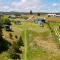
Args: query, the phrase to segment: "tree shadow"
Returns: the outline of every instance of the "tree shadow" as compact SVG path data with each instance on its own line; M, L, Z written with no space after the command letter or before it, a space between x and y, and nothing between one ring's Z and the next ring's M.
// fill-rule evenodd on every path
M18 49L15 49L15 52L18 53L22 54L22 51Z
M1 53L9 49L9 46L12 44L10 43L4 39L2 38L0 38L0 53Z
M7 30L5 31L11 32L15 32L11 29Z
M20 60L21 58L19 54L12 54L10 57L14 60Z

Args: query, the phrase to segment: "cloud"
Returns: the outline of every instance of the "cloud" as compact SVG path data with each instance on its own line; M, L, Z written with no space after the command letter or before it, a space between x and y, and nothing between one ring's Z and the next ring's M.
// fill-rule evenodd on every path
M57 3L53 3L53 6L57 6Z
M29 12L31 10L35 12L38 11L43 11L45 8L46 7L44 2L43 1L45 0L11 0L12 2L8 4L7 4L4 2L0 2L0 11L20 11L18 12L22 11L27 12L28 11ZM1 1L2 0L0 0L0 1Z
M55 7L60 7L60 3L53 3L52 6Z
M11 8L17 9L21 9L19 10L23 9L28 10L32 10L40 8L43 6L41 1L43 0L37 0L39 1L35 0L20 0L22 1L15 3L17 2L12 2L11 4Z
M28 11L33 10L34 11L38 11L42 10L42 9L44 6L43 2L41 1L43 0L37 0L39 1L35 0L12 0L14 1L10 0L13 1L9 4L4 3L6 2L0 2L0 11ZM2 0L0 0L0 1L1 1Z

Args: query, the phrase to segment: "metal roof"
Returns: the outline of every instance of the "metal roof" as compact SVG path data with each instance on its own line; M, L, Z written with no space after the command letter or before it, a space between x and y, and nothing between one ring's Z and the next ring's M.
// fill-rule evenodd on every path
M46 20L43 18L39 18L36 20L41 21Z

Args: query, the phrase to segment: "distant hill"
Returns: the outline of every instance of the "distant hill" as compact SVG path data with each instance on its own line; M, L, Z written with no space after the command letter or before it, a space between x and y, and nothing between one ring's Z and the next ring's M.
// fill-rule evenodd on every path
M29 12L16 12L10 11L12 12L0 12L0 15L20 15L22 14L27 15L31 13ZM46 12L33 12L33 15L36 15L37 13L44 14L50 14ZM60 13L55 13L59 15L60 15Z

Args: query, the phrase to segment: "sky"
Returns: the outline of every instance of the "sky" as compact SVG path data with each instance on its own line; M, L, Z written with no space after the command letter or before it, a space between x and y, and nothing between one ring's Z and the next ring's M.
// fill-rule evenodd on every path
M31 10L34 12L60 12L60 0L0 0L0 11L7 12L13 11L20 12L29 12Z

